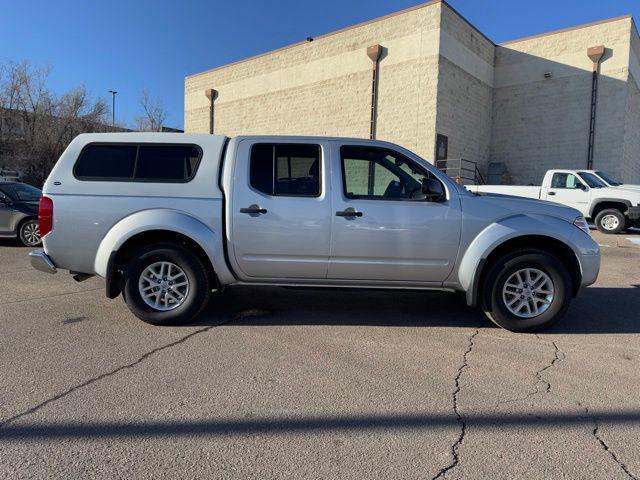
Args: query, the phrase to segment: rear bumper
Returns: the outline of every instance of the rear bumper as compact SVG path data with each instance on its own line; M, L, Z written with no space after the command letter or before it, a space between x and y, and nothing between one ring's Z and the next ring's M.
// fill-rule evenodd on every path
M57 272L57 269L55 265L48 255L41 249L35 250L29 253L30 262L32 267L37 270L48 273L53 274Z

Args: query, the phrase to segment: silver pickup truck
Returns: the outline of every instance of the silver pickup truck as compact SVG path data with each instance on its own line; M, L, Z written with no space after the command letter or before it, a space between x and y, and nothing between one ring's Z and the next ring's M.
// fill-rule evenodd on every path
M97 274L106 280L106 295L111 299L121 294L132 312L142 320L157 325L188 321L203 311L211 294L231 285L261 285L439 290L464 292L468 306L479 306L497 325L513 331L533 331L547 327L563 315L580 289L596 281L601 257L583 216L575 209L535 200L472 194L423 159L397 145L379 141L338 138L247 136L231 138L225 136L147 133L81 134L71 143L56 164L44 186L38 219L45 249L31 252L31 263L37 269L52 273L59 269L69 270L78 281Z

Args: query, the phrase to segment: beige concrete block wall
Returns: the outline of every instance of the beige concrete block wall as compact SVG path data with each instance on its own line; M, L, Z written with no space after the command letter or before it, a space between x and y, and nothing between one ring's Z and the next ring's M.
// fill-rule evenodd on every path
M619 178L629 183L640 184L640 92L636 80L630 76L628 84L627 103L625 113L625 125L623 155L623 159L617 174ZM607 171L612 166L606 166Z
M443 4L441 24L441 54L439 58L437 103L436 132L448 136L448 158L464 158L478 163L480 168L484 173L489 157L490 148L493 89L493 65L496 46L447 6Z
M623 18L614 21L500 45L496 50L491 151L491 161L506 162L514 183L539 183L548 168L586 168L591 92L591 62L585 53L588 47L604 44L608 50L602 63L599 90L598 115L593 164L614 171L620 166L623 152L630 40L631 18ZM544 72L551 72L552 78L544 79Z
M640 184L640 82L640 38L634 24L631 31L630 70L627 83L627 96L625 114L625 127L624 136L623 159L619 172L620 178L627 182L632 183Z
M215 132L228 135L255 134L330 135L369 138L372 63L366 54L366 47L380 43L384 48L379 71L378 138L394 142L432 158L435 138L435 108L441 3L435 3L349 29L317 38L312 42L301 43L275 52L185 78L185 132L207 132L209 128L209 112L205 89L213 88L220 92L215 102Z

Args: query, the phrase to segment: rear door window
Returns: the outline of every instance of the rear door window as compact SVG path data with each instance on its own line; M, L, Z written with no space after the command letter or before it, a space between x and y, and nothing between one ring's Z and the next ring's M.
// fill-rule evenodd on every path
M277 196L297 196L316 197L320 195L320 149L319 145L294 144L255 144L251 149L250 170L250 183L253 188L268 195Z

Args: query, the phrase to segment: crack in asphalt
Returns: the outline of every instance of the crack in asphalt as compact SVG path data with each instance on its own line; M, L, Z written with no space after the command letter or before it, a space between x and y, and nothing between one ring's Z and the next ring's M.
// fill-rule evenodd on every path
M439 471L437 475L433 477L433 480L444 478L449 471L456 467L459 463L459 447L463 442L466 432L466 422L460 413L459 407L458 396L461 390L460 380L463 372L468 366L468 357L474 346L474 339L480 333L477 327L468 340L468 345L466 350L463 355L463 359L462 363L458 369L454 381L455 387L452 398L453 404L453 408L457 421L460 426L460 433L451 447L452 461L446 466Z
M584 409L587 416L590 417L593 423L594 427L591 433L605 452L607 452L613 460L624 472L631 480L638 480L636 476L630 472L628 468L611 449L601 436L599 433L599 424L596 416L590 414L588 407L582 405L581 402L576 402L578 406ZM548 394L551 390L551 384L542 377L542 373L555 365L555 363L565 358L565 354L560 350L555 341L551 341L554 348L554 358L551 363L544 368L540 370L536 374L540 382L546 383L546 391ZM536 337L540 338L536 333Z
M535 373L538 380L536 383L536 389L535 393L538 393L539 391L538 385L543 384L545 385L545 393L550 393L552 388L551 383L543 377L544 372L555 366L556 362L563 360L565 357L564 353L560 350L555 341L552 341L551 344L554 348L554 357L551 362L546 365ZM542 340L537 333L536 337L541 340Z
M552 341L551 344L554 348L554 358L546 365L535 373L537 379L534 391L521 398L499 403L500 404L509 403L529 398L541 392L538 385L543 384L545 393L550 393L552 389L551 383L543 377L543 373L555 366L557 362L565 359L566 355L560 349L555 341ZM584 409L586 415L592 420L594 428L591 433L604 451L608 453L612 459L624 472L631 480L638 480L638 477L636 477L603 439L599 432L599 424L596 416L590 414L588 407L583 406L581 402L575 402L579 407ZM536 333L537 339L543 339Z
M503 401L497 402L495 408L499 406L526 400L540 393L541 393L540 384L544 385L544 393L550 393L552 389L552 386L550 382L544 378L543 374L548 370L555 366L557 362L561 361L565 358L565 354L560 350L555 341L552 341L551 344L554 348L554 356L552 360L535 372L536 381L532 391L523 396ZM540 340L543 340L538 334L534 335Z
M586 415L592 420L593 424L592 434L602 448L631 480L638 480L638 477L631 472L627 466L616 454L600 435L599 429L600 427L596 416L591 414L588 407L582 405L581 402L576 402L578 406L584 409Z
M142 363L157 353L181 344L198 335L209 331L214 328L228 323L231 319L199 329L174 341L146 352L133 362L116 368L110 371L91 378L60 393L48 398L36 405L1 422L0 423L0 429L19 419L36 412L44 407L65 397L79 390L125 370L133 368Z

